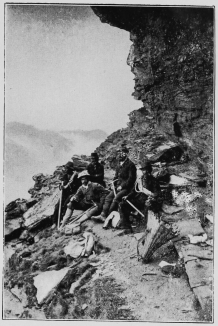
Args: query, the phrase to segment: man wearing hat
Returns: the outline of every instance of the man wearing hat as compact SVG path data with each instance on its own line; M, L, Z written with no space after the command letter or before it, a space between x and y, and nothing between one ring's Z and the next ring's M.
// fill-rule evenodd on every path
M145 223L147 226L147 213L148 209L152 210L153 212L158 214L160 211L162 206L162 202L160 188L158 181L151 175L152 171L152 167L150 162L146 161L141 164L141 169L143 173L141 179L141 189L134 188L127 196L123 197L123 201L119 204L120 222L119 228L124 228L131 229L131 225L129 217L131 212L134 209L130 205L126 200L127 200L143 213L145 218Z
M61 228L64 226L72 215L74 209L82 210L86 211L93 206L95 206L83 216L83 221L87 219L97 213L101 212L105 198L108 192L102 185L90 181L90 175L87 170L85 170L79 174L78 177L82 184L77 191L75 195L71 197L70 201L67 206L67 210L63 219L63 224L62 222Z
M69 197L71 197L77 190L81 184L80 180L78 178L78 173L75 171L73 162L69 161L64 167L64 172L60 179L62 182L62 186L61 184L60 188L62 191L62 214L64 210L66 210L67 203L69 202ZM55 205L55 210L53 216L53 223L57 224L59 207L59 202Z
M105 199L105 201L101 215L94 217L93 216L93 220L97 220L103 222L104 222L107 216L113 211L118 209L118 205L122 199L122 197L130 193L134 186L136 179L136 168L134 164L128 157L129 150L126 146L122 145L119 154L119 162L116 171L113 183L113 189Z
M88 165L87 170L90 175L90 180L91 182L95 182L99 184L100 184L105 187L104 176L104 166L100 163L99 162L99 158L97 153L95 152L93 153L91 153L91 163Z

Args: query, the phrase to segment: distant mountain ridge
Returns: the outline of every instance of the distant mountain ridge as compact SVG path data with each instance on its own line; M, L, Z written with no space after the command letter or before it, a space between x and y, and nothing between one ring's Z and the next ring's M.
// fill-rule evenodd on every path
M57 165L63 165L75 154L81 154L90 155L101 142L104 141L107 135L104 131L100 130L82 131L84 130L67 131L60 132L49 130L42 130L28 124L17 122L8 122L5 127L5 160L4 164L5 182L5 192L6 202L21 196L26 197L28 189L33 185L32 176L38 173L52 173Z
M75 130L62 130L61 129L60 134L73 135L71 134L78 135L84 137L89 137L93 139L106 139L108 135L105 131L99 129L91 130L82 130L79 129Z
M6 124L6 137L11 137L22 136L30 138L33 140L39 140L44 142L44 144L49 145L54 145L54 143L59 144L63 144L64 141L65 143L65 147L63 148L67 149L67 146L69 146L73 144L72 142L65 138L57 132L56 132L49 130L42 130L30 125L18 122L10 122Z

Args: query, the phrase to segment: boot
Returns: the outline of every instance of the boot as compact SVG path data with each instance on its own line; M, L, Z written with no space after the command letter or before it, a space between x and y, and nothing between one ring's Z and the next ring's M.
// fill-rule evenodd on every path
M104 222L103 228L106 229L107 229L111 221L113 216L111 216L109 215Z
M110 207L108 215L110 215L111 212L116 211L117 211L118 207L118 203L113 201Z
M132 231L131 223L129 219L129 212L123 211L120 205L119 210L120 216L120 220L117 226L118 229L128 229Z
M61 229L65 226L67 222L70 218L73 212L73 210L69 208L67 208L65 215L64 215L62 223L60 229Z
M98 221L104 223L106 219L107 218L101 215L97 215L99 216L92 216L91 219L95 221Z

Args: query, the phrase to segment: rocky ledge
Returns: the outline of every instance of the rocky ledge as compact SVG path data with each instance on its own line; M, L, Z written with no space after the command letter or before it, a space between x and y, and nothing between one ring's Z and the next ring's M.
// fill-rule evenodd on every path
M33 197L29 200L16 200L6 207L6 222L19 220L19 228L5 234L4 299L4 318L39 319L93 319L185 321L212 320L212 288L213 236L212 201L208 196L203 176L196 175L198 171L190 159L182 159L184 153L177 143L161 142L157 139L156 148L154 145L152 158L155 176L159 178L167 161L169 167L167 180L170 196L166 196L158 239L153 239L146 256L148 261L143 260L147 242L141 242L145 234L142 220L133 215L134 234L128 234L110 226L107 230L102 229L102 225L91 221L84 222L78 235L51 228L51 219L59 193L58 186L62 168L58 167L52 176L34 175L35 184L31 191ZM88 162L77 158L79 169L83 169ZM106 180L111 179L114 171L108 168L106 172ZM153 293L152 297L147 298L145 293ZM173 235L166 231L173 229ZM159 295L159 287L163 289ZM184 296L189 297L184 302ZM157 311L157 306L162 308ZM105 161L108 166L110 162Z

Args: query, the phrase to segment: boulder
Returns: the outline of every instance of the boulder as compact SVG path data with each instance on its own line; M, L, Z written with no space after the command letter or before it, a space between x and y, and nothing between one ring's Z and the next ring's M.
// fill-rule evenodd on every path
M180 160L181 156L182 158L183 152L184 152L182 148L174 143L170 142L159 146L156 150L156 154L152 155L149 159L152 163L161 162L171 163L171 162Z
M186 236L191 235L195 236L204 234L204 231L200 224L198 220L194 219L189 219L191 220L185 220L177 221L173 227L178 233L179 236L182 237L188 237Z
M167 214L170 214L171 215L179 212L183 210L185 208L177 206L172 206L165 204L163 204L162 207L163 212Z
M69 270L69 268L64 268L58 271L47 271L40 274L35 277L34 278L34 286L36 287L37 291L37 295L36 295L38 303L42 304L45 299L46 299L53 289L55 289L65 276Z
M79 172L85 170L90 162L84 160L79 156L75 155L71 158L74 164L74 167L77 172Z
M33 229L42 225L52 216L53 216L54 212L55 206L59 199L59 189L56 188L50 196L46 196L36 204L32 207L23 215L24 220L24 226L29 230Z
M4 234L5 238L5 241L9 241L11 240L19 237L23 229L22 224L22 220L20 218L16 218L16 219L5 221L5 230Z
M20 217L22 217L23 213L25 213L28 209L28 207L26 203L27 201L24 199L16 199L16 200L11 202L6 206L5 211L6 213L5 218L6 220L13 219Z
M171 185L178 186L185 186L190 185L192 184L190 180L187 180L186 178L175 176L177 175L171 175L170 178L169 182Z

